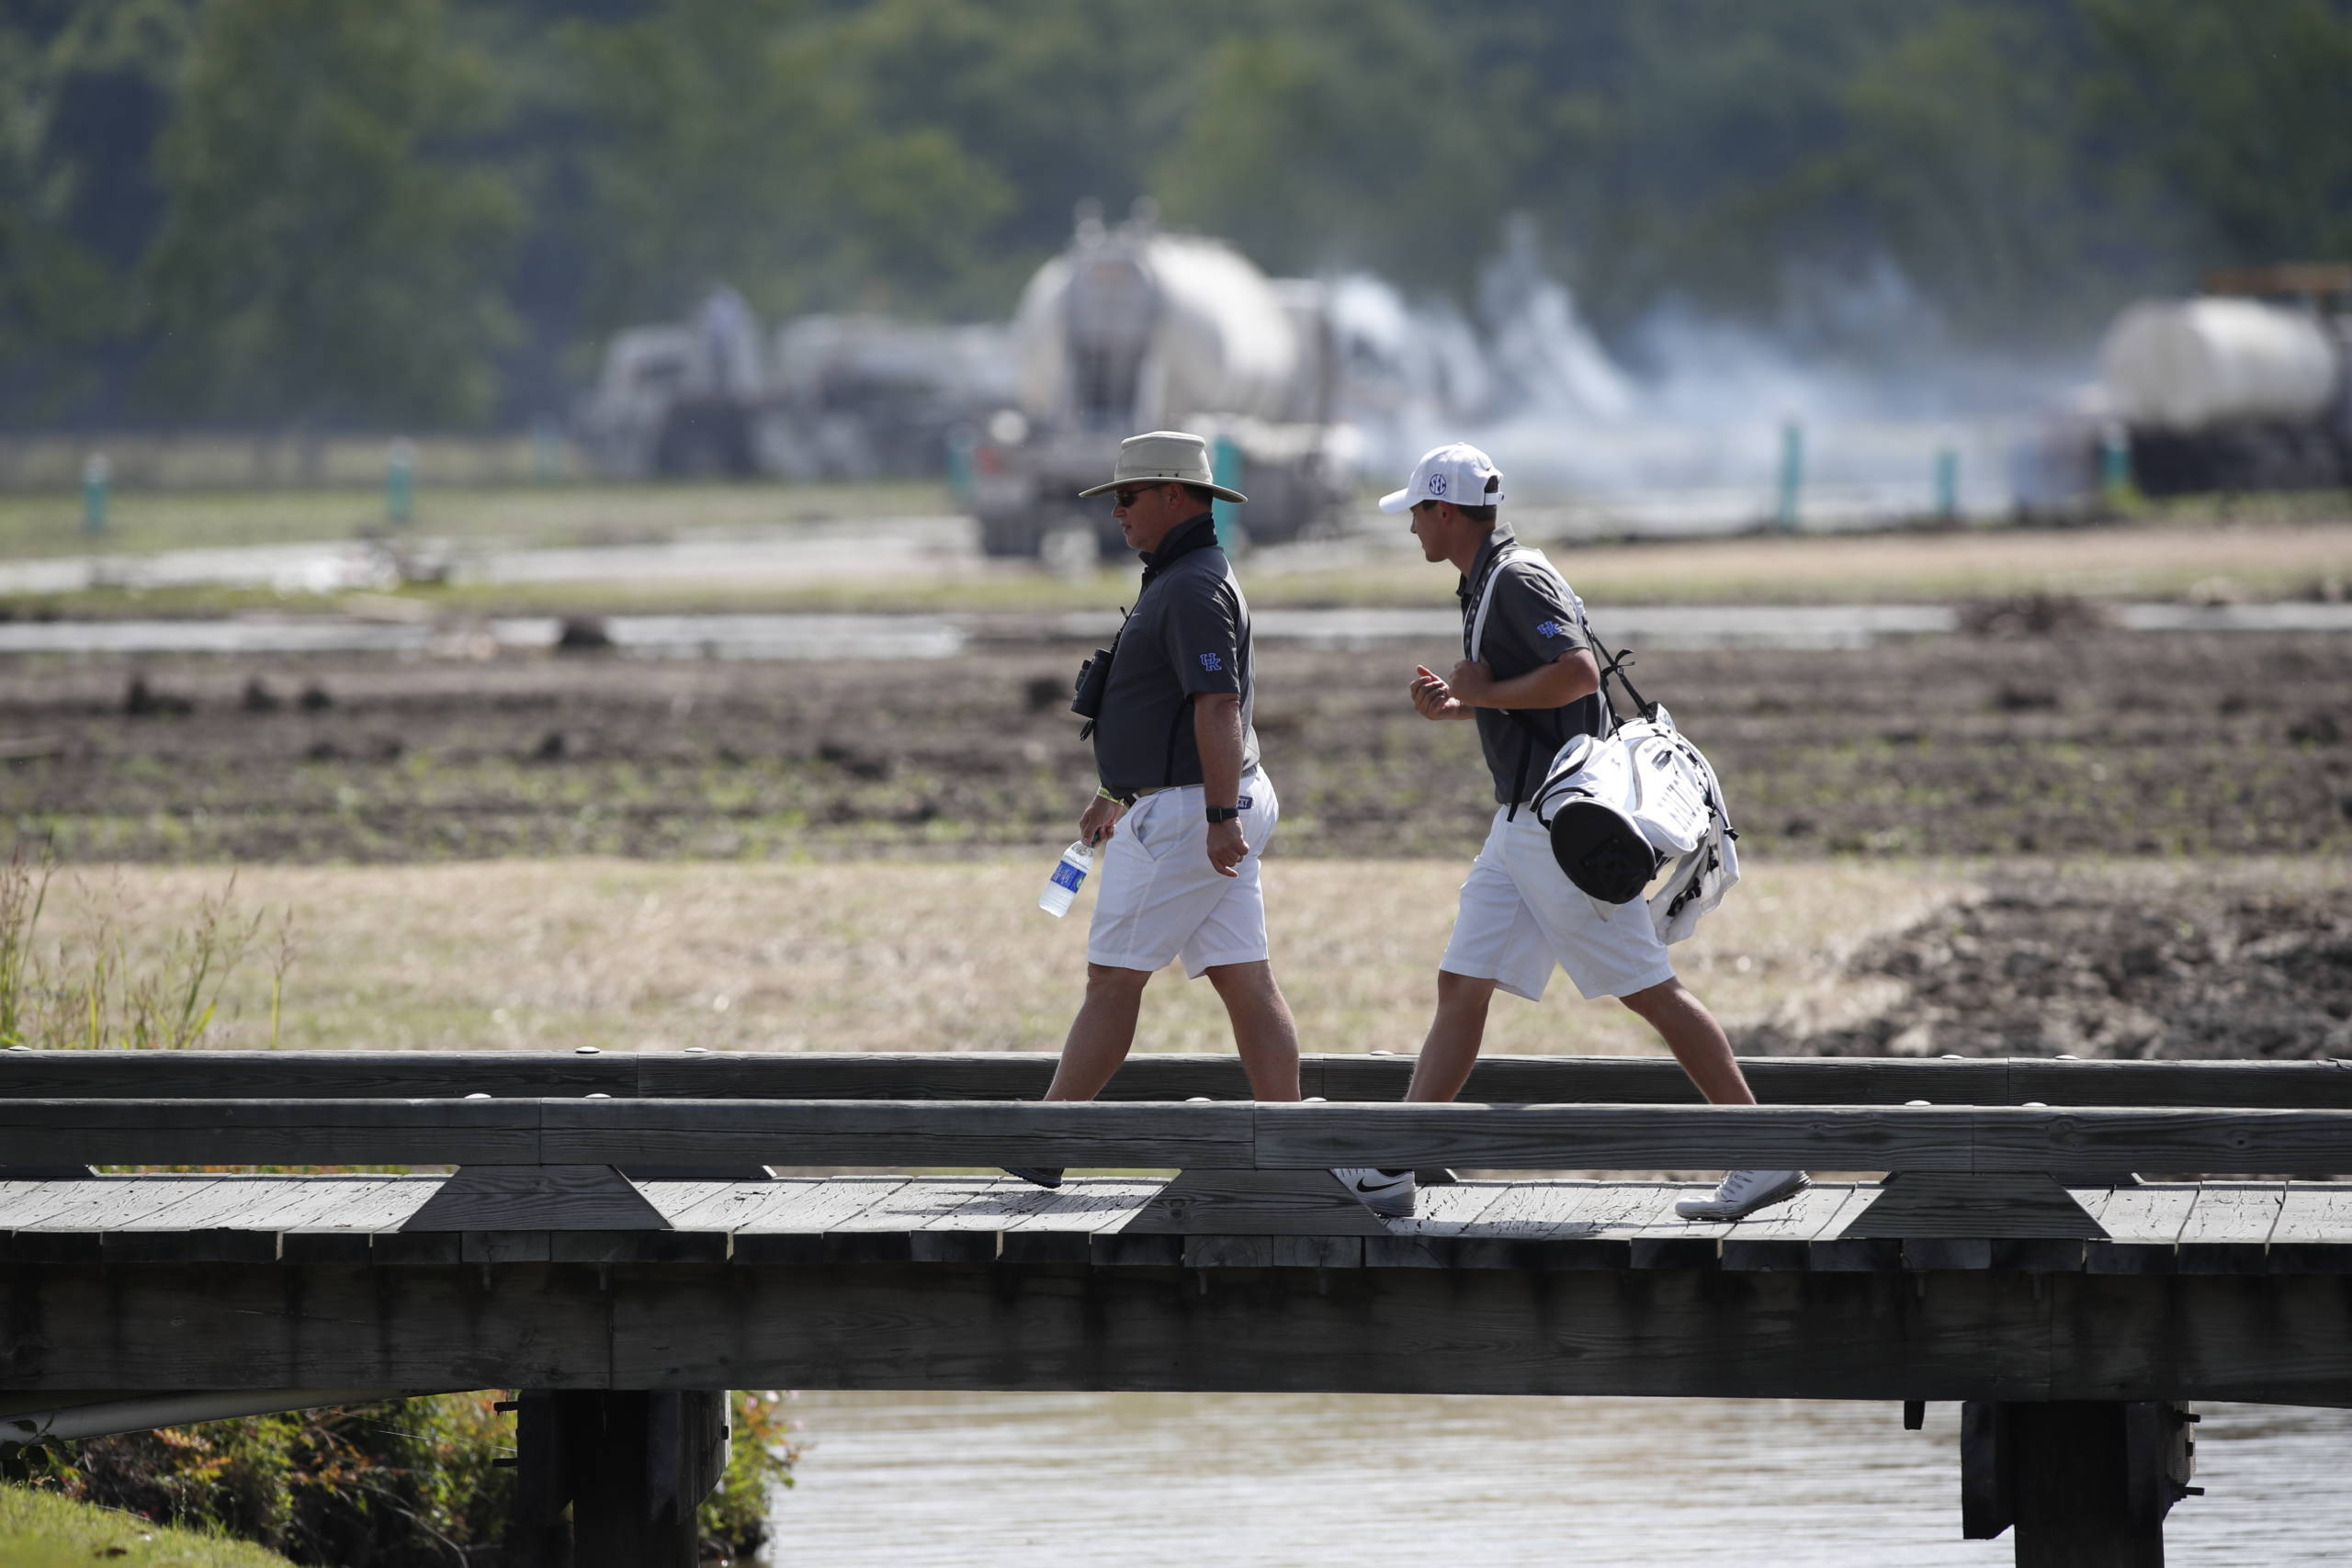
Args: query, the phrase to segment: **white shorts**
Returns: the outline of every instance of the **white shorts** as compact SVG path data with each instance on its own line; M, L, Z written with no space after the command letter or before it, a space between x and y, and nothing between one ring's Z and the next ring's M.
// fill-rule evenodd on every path
M1571 884L1552 855L1548 833L1523 806L1512 820L1498 807L1489 834L1461 890L1457 919L1440 967L1453 974L1495 980L1502 989L1532 1000L1541 999L1556 964L1586 998L1628 996L1675 977L1668 949L1657 937L1645 900L1613 907L1590 897Z
M1205 791L1200 786L1180 786L1142 796L1124 814L1105 849L1087 955L1091 964L1150 972L1182 956L1189 977L1198 978L1208 967L1269 959L1259 863L1279 820L1279 802L1270 780L1261 771L1243 777L1241 822L1250 851L1230 878L1218 874L1206 856Z

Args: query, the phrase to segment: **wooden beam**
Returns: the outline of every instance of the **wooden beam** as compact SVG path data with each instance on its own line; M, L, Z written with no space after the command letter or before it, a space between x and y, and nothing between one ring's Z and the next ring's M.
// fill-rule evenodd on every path
M2132 1510L2124 1404L2115 1402L2070 1401L2011 1405L2006 1438L2015 1450L2008 1465L2018 1568L2164 1568L2161 1515L2152 1518Z
M1508 1169L1555 1168L1648 1169L1746 1166L1984 1173L2081 1168L2330 1174L2352 1168L2352 1112L2335 1111L1961 1108L1799 1108L1728 1106L1269 1105L1254 1107L1258 1168L1442 1164Z
M1247 1104L1076 1103L665 1100L660 1101L544 1100L543 1151L549 1160L628 1164L749 1160L777 1164L863 1166L876 1168L1027 1165L1105 1168L1145 1167L1252 1168L1252 1107Z
M2015 1450L2011 1416L2016 1405L2002 1402L1977 1400L1963 1402L1960 1444L1962 1539L1993 1540L2008 1530L2015 1519L2013 1464Z
M2352 1278L2062 1274L1363 1268L854 1263L800 1266L452 1263L401 1265L17 1265L0 1271L0 1387L166 1390L308 1386L607 1388L802 1387L851 1389L1293 1391L1977 1400L2112 1397L2352 1405ZM1180 1245L1180 1237L1116 1237L1119 1242Z
M1033 1100L1042 1093L1057 1058L1047 1053L950 1052L928 1053L80 1052L0 1052L0 1099L424 1099L485 1093L503 1099L611 1095L616 1098L718 1099ZM1746 1057L1741 1065L1761 1102L1782 1105L1900 1105L1923 1099L1940 1106L2007 1104L2352 1109L2352 1071L2337 1061L2064 1061L2044 1058L1934 1059ZM1696 1104L1697 1095L1677 1065L1660 1057L1488 1056L1477 1064L1462 1098L1486 1103ZM1104 1090L1107 1100L1247 1100L1248 1085L1232 1055L1151 1054L1131 1057ZM1415 1062L1411 1056L1328 1053L1302 1058L1306 1091L1337 1102L1399 1100Z
M663 1231L670 1224L634 1185L610 1166L467 1166L461 1167L399 1228L404 1232L530 1231L566 1232Z
M2252 1110L1329 1104L1230 1104L543 1100L85 1100L0 1101L0 1144L20 1161L234 1165L395 1163L604 1165L780 1163L891 1168L1040 1164L1084 1168L1143 1168L1299 1169L1342 1166L1647 1169L1753 1166L1992 1174L2092 1168L2317 1175L2352 1170L2352 1111Z
M1969 1175L1931 1172L1914 1172L1889 1178L1863 1210L1835 1233L1840 1238L1991 1238L2040 1237L2106 1240L2109 1234L2064 1187L2049 1176L2030 1174Z
M630 1390L565 1393L559 1406L564 1425L563 1448L571 1472L572 1568L695 1568L697 1560L694 1502L684 1501L681 1447L687 1436L678 1405L690 1393Z

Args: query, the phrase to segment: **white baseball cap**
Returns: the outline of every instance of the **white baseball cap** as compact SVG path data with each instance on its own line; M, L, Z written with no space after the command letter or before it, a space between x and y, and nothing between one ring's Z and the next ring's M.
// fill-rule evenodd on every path
M1485 452L1468 444L1457 443L1433 448L1419 460L1405 488L1384 496L1378 503L1382 513L1399 513L1422 502L1446 502L1464 507L1500 504L1505 499L1499 470Z

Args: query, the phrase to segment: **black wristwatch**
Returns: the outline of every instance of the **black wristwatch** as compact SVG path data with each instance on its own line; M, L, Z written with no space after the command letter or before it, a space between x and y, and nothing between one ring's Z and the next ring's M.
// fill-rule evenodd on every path
M1212 826L1237 819L1241 816L1240 808L1211 806L1206 807L1206 822Z

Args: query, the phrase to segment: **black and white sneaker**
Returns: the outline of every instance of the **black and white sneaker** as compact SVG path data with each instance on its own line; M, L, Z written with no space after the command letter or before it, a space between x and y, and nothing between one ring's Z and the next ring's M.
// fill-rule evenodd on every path
M1417 1190L1415 1173L1410 1169L1391 1170L1374 1168L1334 1168L1332 1173L1346 1189L1375 1214L1385 1218L1410 1218L1414 1213Z
M1046 1189L1057 1189L1063 1182L1064 1168L1025 1168L1005 1167L1001 1168L1012 1176Z

